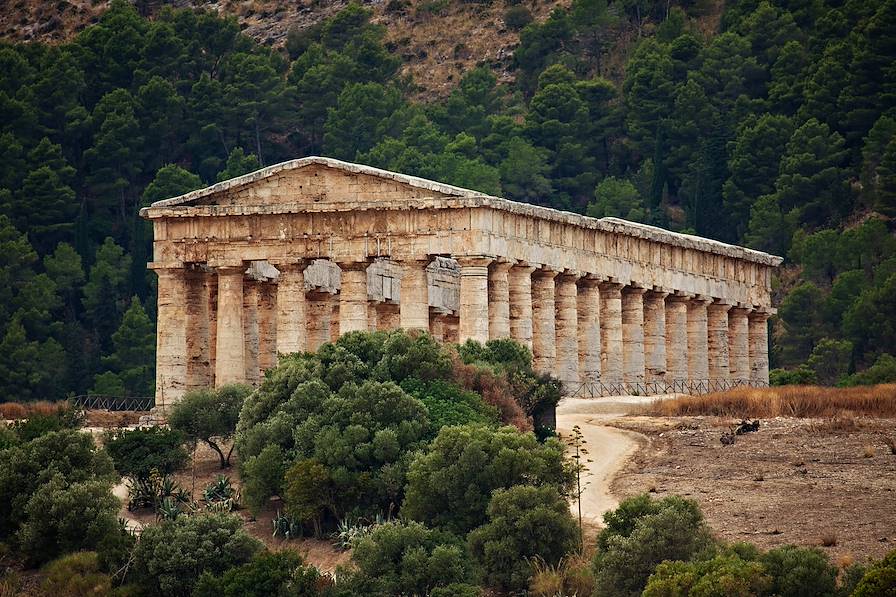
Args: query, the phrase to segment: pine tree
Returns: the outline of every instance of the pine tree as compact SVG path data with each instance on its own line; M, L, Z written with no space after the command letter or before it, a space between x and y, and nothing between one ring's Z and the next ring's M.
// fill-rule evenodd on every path
M132 299L128 309L123 316L121 324L112 335L114 351L108 356L102 359L104 366L109 368L121 382L126 394L134 396L151 396L154 390L155 336L155 326L146 313L136 295Z
M258 170L261 166L254 154L250 154L246 155L241 147L236 147L230 153L226 162L225 169L218 173L217 180L219 182L231 179Z
M89 272L88 280L83 289L85 314L93 329L100 347L109 347L111 335L118 326L122 315L127 307L130 290L130 279L131 257L108 236L103 244L97 248L95 261Z

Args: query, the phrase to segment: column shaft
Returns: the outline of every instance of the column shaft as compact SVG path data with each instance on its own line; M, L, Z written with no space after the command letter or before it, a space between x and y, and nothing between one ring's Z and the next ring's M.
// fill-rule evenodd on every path
M679 392L684 391L684 384L689 377L688 358L688 302L685 297L677 296L670 296L665 300L666 352L666 380L674 384L673 390Z
M666 332L666 317L665 298L668 294L663 292L648 292L644 298L644 333L646 381L653 383L665 382L667 369Z
M579 382L579 353L578 346L579 339L577 302L578 298L576 282L579 275L560 274L555 279L556 342L556 376L566 384L574 385Z
M156 405L164 409L176 402L182 397L186 389L187 369L187 342L186 338L187 326L186 312L184 308L186 294L185 271L179 268L155 269L158 279L157 319L158 323L156 362Z
M488 286L489 274L488 265L492 259L476 257L459 257L460 271L459 339L461 344L470 339L485 344L489 338L489 290Z
M600 288L601 309L600 313L601 333L601 365L602 381L607 384L618 384L623 382L623 345L621 284L602 284Z
M601 376L601 341L600 318L600 293L596 279L583 278L579 284L577 294L578 342L579 370L581 381L599 381Z
M276 304L276 286L268 280L260 284L259 289L258 319L259 323L259 365L260 373L263 377L263 372L274 367L277 363L276 336L276 315L277 311Z
M510 270L508 276L509 311L509 321L511 337L532 350L533 344L532 275L535 268L527 265L515 265Z
M729 311L728 318L729 361L730 376L733 382L746 383L750 381L750 361L749 336L748 309L734 308Z
M243 314L243 282L245 267L241 266L218 268L218 298L217 321L216 364L215 386L219 387L233 383L245 383L245 348Z
M187 318L187 375L186 386L187 390L201 389L209 387L212 382L209 366L210 361L209 310L209 286L207 282L209 274L201 270L185 271L187 284L185 302Z
M396 304L384 302L376 305L377 319L377 330L384 331L397 329L401 327L400 320L400 306Z
M316 352L321 345L330 341L332 337L331 326L333 311L332 295L327 292L314 291L308 293L307 300L308 317L307 322L307 343L306 350L310 352Z
M364 262L350 262L348 263L338 263L341 270L341 286L339 296L339 334L343 335L353 331L368 331L368 304L367 271L368 264Z
M488 303L489 339L511 338L510 321L509 274L511 263L498 262L491 265L488 276Z
M307 301L305 291L305 283L304 270L307 262L299 262L275 264L280 272L278 280L276 302L277 307L276 336L276 350L279 355L307 351Z
M709 378L715 381L721 387L725 387L729 379L730 371L728 328L728 313L730 305L714 303L707 307L708 355Z
M644 307L643 298L645 291L640 288L627 287L622 292L621 298L622 302L622 325L624 381L628 384L643 384L645 379L644 324Z
M708 379L709 375L708 364L707 304L705 300L697 298L688 302L688 366L689 378L692 383L702 382Z
M533 353L533 366L538 373L551 373L555 372L556 352L555 299L555 284L554 279L556 272L550 270L540 269L534 272L531 279L532 289L531 302L533 314L532 319L533 333L532 337Z
M246 278L243 285L243 318L245 349L244 347L245 378L246 382L255 386L259 380L259 321L258 314L259 292L259 281Z
M406 262L400 285L400 327L407 330L415 329L429 331L429 308L428 285L426 269L429 263L428 259Z
M753 312L749 318L749 330L750 378L751 385L763 386L768 385L769 379L768 346L768 314Z

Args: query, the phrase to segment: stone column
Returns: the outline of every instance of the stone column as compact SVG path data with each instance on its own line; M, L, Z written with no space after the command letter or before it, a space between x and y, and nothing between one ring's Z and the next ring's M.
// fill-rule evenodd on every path
M730 371L728 328L728 315L731 305L718 302L714 302L707 307L708 353L708 360L709 378L721 388L726 387L729 380Z
M368 331L368 302L367 271L368 263L364 261L338 262L341 272L341 286L339 296L339 335L354 331Z
M384 302L377 305L376 309L377 313L377 330L384 331L397 329L401 327L400 320L400 306L397 304Z
M708 360L707 299L698 297L691 299L688 303L688 370L689 378L692 383L701 383L709 378Z
M510 322L509 273L512 264L507 262L495 262L490 266L488 278L488 306L489 328L489 339L511 338Z
M621 285L616 283L602 283L600 287L600 296L601 308L600 312L601 334L601 369L602 381L606 384L618 384L623 382L623 349Z
M580 275L571 273L562 273L555 278L556 364L556 375L564 384L574 385L579 383L579 357L578 344L579 340L577 300L578 300L576 283Z
M532 337L533 332L532 287L532 274L535 268L526 264L516 264L509 270L508 279L509 309L509 322L511 337L517 341L531 349L533 348Z
M233 383L245 383L245 348L243 314L243 280L246 266L241 264L237 266L217 267L218 279L218 298L215 387Z
M645 293L644 300L644 334L646 382L660 384L665 381L667 369L666 332L666 314L665 299L668 293L655 291ZM659 388L664 392L664 388Z
M536 269L532 275L532 320L533 334L532 338L533 350L533 365L535 370L540 373L555 373L556 350L555 303L555 278L557 272L546 269Z
M750 378L751 385L762 386L768 385L769 379L768 346L768 313L753 311L749 317L749 344Z
M489 340L489 290L488 286L490 258L461 256L457 258L460 268L459 340L460 344L469 339L475 340L483 344Z
M259 289L258 319L259 329L259 367L261 376L267 370L272 368L277 364L276 335L276 292L277 288L269 279L260 284Z
M209 286L207 282L209 274L199 269L185 270L187 289L186 290L185 303L187 319L187 368L186 389L190 390L208 388L212 382L209 366L210 361L209 310Z
M666 350L666 381L674 384L672 390L676 392L682 392L686 389L684 385L689 378L688 357L688 297L675 295L667 297L665 302Z
M245 349L244 347L245 379L249 385L256 385L259 380L259 319L258 315L259 291L259 281L252 279L245 279L243 285L243 318Z
M276 350L279 355L307 351L307 301L305 291L305 283L304 270L309 263L304 260L294 262L288 262L275 263L275 267L280 271L277 286L276 303L277 307L276 320Z
M405 262L403 275L400 282L400 303L399 307L400 327L407 330L414 329L428 331L429 327L429 308L428 285L426 270L430 260L426 259Z
M744 384L750 382L750 362L748 309L734 307L728 312L729 367L731 381Z
M217 344L217 317L218 295L218 281L216 272L207 272L205 278L208 291L208 320L209 342L209 386L213 387L215 382Z
M307 298L307 340L306 351L315 352L325 343L330 342L332 338L331 325L333 310L333 304L332 295L328 292L318 290L309 292Z
M367 313L368 331L373 332L377 331L379 323L378 320L378 302L370 301L367 306Z
M445 342L445 320L444 315L437 313L433 313L430 323L430 332L433 337L440 342Z
M598 280L594 277L589 275L580 279L577 292L578 344L579 370L581 381L599 381L601 377L601 342L600 319L600 294L598 286Z
M339 325L340 319L340 302L338 294L329 294L330 318L329 328L330 334L326 341L334 343L340 338L340 329Z
M158 323L156 361L156 406L164 410L182 397L186 390L187 370L187 319L184 307L186 296L185 270L181 268L167 268L153 267L158 277L157 319Z
M621 293L622 310L623 363L624 379L626 384L643 384L645 380L644 322L644 306L643 297L646 289L634 287L625 287Z

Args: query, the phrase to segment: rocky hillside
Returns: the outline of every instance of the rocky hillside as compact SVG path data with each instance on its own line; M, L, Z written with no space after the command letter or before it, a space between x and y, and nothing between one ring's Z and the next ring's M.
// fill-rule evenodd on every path
M529 15L534 20L543 22L554 8L568 6L570 0L511 0L477 3L446 0L363 0L363 4L374 12L373 20L387 27L387 45L402 57L404 74L410 75L419 87L421 96L440 97L447 95L464 73L479 64L489 64L501 81L512 80L509 66L513 48L519 43L519 27ZM333 15L347 4L347 0L224 0L217 2L204 2L200 0L175 0L171 2L138 0L134 3L146 15L152 16L165 6L199 8L237 17L245 33L262 43L278 47L284 47L289 30L303 30ZM33 0L12 0L0 14L0 37L10 41L37 41L50 43L68 40L89 24L94 23L110 4L109 0L60 0L52 2ZM511 5L523 21L506 23L505 18Z

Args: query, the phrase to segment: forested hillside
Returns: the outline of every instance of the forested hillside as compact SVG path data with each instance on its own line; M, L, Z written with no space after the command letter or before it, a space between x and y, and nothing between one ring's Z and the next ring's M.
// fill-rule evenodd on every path
M149 20L126 2L115 2L100 20L64 45L8 44L0 46L0 313L0 387L4 400L26 400L89 391L145 395L152 392L154 352L154 279L144 268L150 253L150 229L136 216L139 206L286 159L313 154L358 161L525 201L602 216L614 215L767 250L788 258L777 287L782 309L773 324L773 365L792 370L775 376L778 381L817 380L856 383L896 377L896 360L885 353L896 343L896 253L889 219L896 209L896 0L729 2L714 33L704 34L714 2L579 0L524 28L513 56L514 85L501 85L488 67L470 70L446 100L429 104L414 103L414 81L400 75L401 55L365 9L353 4L320 24L293 33L284 49L271 49L241 34L237 21L202 12L165 9ZM639 32L619 80L609 75L620 54L608 50L622 28Z

